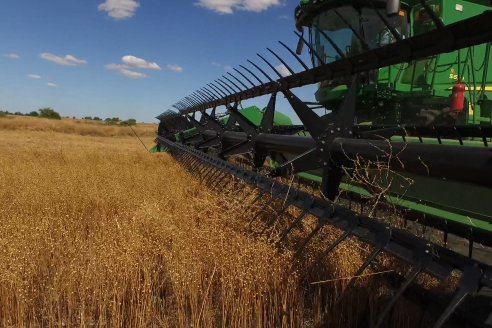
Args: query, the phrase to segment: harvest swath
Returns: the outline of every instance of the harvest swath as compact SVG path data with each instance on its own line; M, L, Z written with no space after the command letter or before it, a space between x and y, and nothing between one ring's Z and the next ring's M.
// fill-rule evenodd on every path
M395 305L415 289L419 278L425 273L443 282L458 273L459 282L452 292L441 296L420 290L423 299L438 299L447 305L432 325L439 327L448 324L451 316L467 313L465 323L471 326L491 326L492 253L487 249L479 260L474 248L492 246L492 153L489 147L492 136L492 69L489 64L492 35L490 1L463 1L447 0L417 1L367 0L337 1L302 0L295 13L299 42L296 52L280 41L282 54L267 47L271 59L258 53L263 66L249 60L250 68L242 65L175 104L177 111L167 111L161 115L156 149L169 151L189 169L214 187L233 176L260 190L256 202L263 197L282 200L277 213L283 213L290 207L297 207L301 213L282 229L278 243L287 244L290 237L308 215L316 216L317 222L304 239L293 246L298 259L307 245L329 225L342 231L338 239L328 245L312 262L313 269L343 243L353 237L372 245L372 251L354 274L345 291L353 287L356 277L375 264L383 252L410 266L406 273L401 275L392 298L383 305L374 326L384 326ZM290 118L276 111L276 98L279 93L284 96L303 125L293 125ZM315 103L302 101L291 89L318 83ZM270 100L263 111L256 106L241 108L240 101L270 94ZM319 193L309 193L286 182L294 180L319 186ZM447 244L457 237L467 240L467 256L459 254L460 249ZM353 202L371 208L357 213L343 206ZM300 57L303 47L308 48L312 63L307 64ZM415 226L419 229L433 228L427 239L415 233ZM398 213L400 225L390 224L389 214ZM263 232L270 230L275 220L265 219ZM290 74L279 71L279 62ZM318 115L319 109L325 110L326 115Z

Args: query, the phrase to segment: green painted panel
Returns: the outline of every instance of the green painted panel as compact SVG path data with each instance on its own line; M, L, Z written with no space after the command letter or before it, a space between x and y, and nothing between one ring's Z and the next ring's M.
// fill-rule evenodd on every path
M259 126L263 118L264 110L260 110L257 106L251 106L246 108L240 109L239 112L251 121L254 125ZM291 119L286 115L275 110L274 117L274 126L288 125L292 125ZM224 117L221 121L225 124L228 120L228 117Z
M485 190L485 193L472 193L462 185L451 186L446 183L446 189L442 186L439 193L435 194L435 187L427 190L427 194L431 193L431 198L435 198L441 194L445 204L433 204L427 199L424 201L416 201L408 199L411 196L407 193L397 196L385 195L385 199L388 204L402 207L410 209L416 212L451 221L468 226L473 226L474 228L492 232L492 222L490 216L491 205L488 200L492 197L490 190ZM357 194L363 197L372 198L371 193L359 186L348 183L341 183L340 188L342 190ZM468 212L460 208L451 208L450 205L459 204L461 205L468 201L470 205L480 205L489 217L485 217L477 213ZM304 179L316 182L321 184L321 177L310 173L299 173L298 176ZM430 184L423 184L422 181L417 181L420 189L416 191L418 193L427 188ZM461 189L462 191L455 194L454 197L448 198L451 194L449 193ZM473 199L478 195L480 199Z

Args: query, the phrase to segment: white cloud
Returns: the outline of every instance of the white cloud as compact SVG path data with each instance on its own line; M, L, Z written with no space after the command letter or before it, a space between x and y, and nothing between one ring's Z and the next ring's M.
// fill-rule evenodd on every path
M57 87L57 84L56 84L52 82L48 82L47 85L50 87Z
M280 65L275 66L275 69L284 77L291 75L291 73L284 64L280 64Z
M161 68L158 64L154 62L150 62L144 59L140 58L130 55L126 55L121 58L122 63L117 64L113 63L105 65L106 69L111 70L118 72L122 75L132 79L140 79L149 77L145 74L137 71L133 69L161 70ZM174 69L182 71L182 69L178 66L172 65Z
M183 71L183 67L180 66L175 64L168 64L167 67L169 70L179 73L181 73Z
M127 69L121 69L119 72L125 76L132 79L139 79L145 78L149 77L145 74Z
M228 65L224 65L216 62L212 62L211 65L217 67L224 69L226 71L231 71L233 69L232 66Z
M40 76L36 74L28 74L27 77L34 80L38 80L41 79L41 76Z
M146 69L155 70L161 70L160 66L157 63L153 62L149 62L144 59L140 58L131 55L127 55L122 57L122 62L126 65L130 67Z
M86 60L79 59L71 55L59 56L49 53L41 53L40 56L41 58L52 62L60 65L69 66L76 66L84 64L88 63L87 62Z
M135 13L137 9L140 5L136 0L105 0L105 2L98 5L98 11L107 11L108 15L118 20L126 19L132 17Z
M118 64L110 63L112 64L109 64L105 65L105 68L109 70L113 70L118 71L122 69L127 68L127 66L126 65Z
M4 56L10 59L18 59L21 57L18 54L14 53L7 53L9 54L5 54Z
M273 6L277 6L282 4L282 0L199 0L195 4L199 6L203 7L221 14L232 14L236 10L240 10L256 12L260 12L268 9Z
M130 70L129 67L123 64L109 64L105 65L106 69L115 71L129 78L134 79L139 79L145 78L149 77L145 74L135 71Z

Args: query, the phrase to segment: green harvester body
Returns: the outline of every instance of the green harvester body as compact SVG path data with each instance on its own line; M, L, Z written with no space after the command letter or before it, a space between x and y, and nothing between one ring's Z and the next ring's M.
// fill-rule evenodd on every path
M358 124L375 125L419 125L423 124L490 125L492 114L492 68L489 64L490 56L490 43L442 54L417 61L382 68L374 72L367 83L362 84L357 98ZM492 192L489 188L419 176L406 175L401 177L394 173L389 179L393 180L385 196L387 203L447 221L452 221L486 230L492 232ZM330 15L330 10L337 11L350 6L351 1L324 1L302 0L296 11L297 27L309 27L312 47L327 56L327 60L337 60L335 50L327 51L326 41L314 26L317 22L322 30L321 15ZM479 14L491 9L489 1L432 0L426 2L445 26ZM407 1L402 3L399 15L407 25L402 27L400 31L407 30L402 36L409 37L436 28L431 19L423 14L424 9L420 1ZM347 91L347 85L334 83L321 83L315 98L328 109L339 107ZM466 86L464 109L452 117L448 116L453 86L461 82ZM373 195L364 187L345 181L340 188L368 199ZM459 141L433 138L405 138L405 142L419 142L445 145L459 145ZM321 183L321 171L298 174L303 178ZM464 140L462 147L484 147L482 140ZM352 33L336 31L333 37L334 41L344 41L343 37ZM317 66L317 60L312 56L313 64ZM377 179L384 185L383 176ZM346 8L347 14L355 10ZM404 141L394 137L391 141ZM379 172L375 170L372 175L377 176Z
M492 65L489 65L491 43L476 46L438 55L421 60L380 68L365 75L357 94L356 124L377 126L414 125L471 125L482 126L491 124L492 114ZM387 180L390 188L384 197L388 204L429 216L433 219L449 221L492 232L492 192L490 188L420 176L392 174L387 178L376 169L370 173L383 185ZM368 1L302 0L295 13L296 25L299 30L308 29L310 47L317 52L317 57L310 50L313 67L340 59L340 51L348 53L362 52L360 39L348 28L346 23L365 24L368 31L363 35L365 46L373 49L395 41L395 37L386 29L376 30L370 25L371 19ZM400 38L409 38L436 28L435 23L426 12L420 1L401 2L401 9L391 20ZM443 25L447 25L469 18L491 9L489 1L430 0L426 2ZM327 109L335 112L343 101L347 92L347 79L321 82L315 95L317 101ZM362 198L372 198L371 192L362 185L354 184L346 178L341 185L341 189ZM465 89L463 109L457 111L449 110L455 84L463 84ZM392 141L417 142L442 145L458 145L458 141L433 138L405 138L393 137ZM238 110L256 126L260 124L264 111L255 106ZM176 142L183 142L200 133L195 127L175 134ZM318 170L297 174L305 180L321 183L322 172ZM288 116L275 111L274 126L288 126L293 124ZM484 147L483 141L470 138L462 141L462 147ZM338 50L328 42L321 31L331 35L333 41L338 44ZM374 4L384 12L386 1L374 0ZM224 116L218 121L225 125L229 116ZM296 155L285 153L285 159L291 159ZM265 162L272 166L279 165L273 160ZM310 137L306 130L297 134ZM345 16L344 21L339 20L340 13ZM318 57L324 58L325 62L320 64ZM362 25L353 27L363 30Z

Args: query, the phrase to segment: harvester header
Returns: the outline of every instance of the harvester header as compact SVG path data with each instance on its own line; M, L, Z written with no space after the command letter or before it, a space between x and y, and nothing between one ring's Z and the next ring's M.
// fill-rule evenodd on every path
M294 253L299 254L325 226L335 227L342 232L341 237L327 246L317 263L327 256L340 244L353 237L368 243L374 250L354 276L361 275L381 252L405 262L412 270L403 275L393 297L380 313L376 327L382 326L400 297L415 283L419 274L426 273L440 281L445 281L458 271L461 280L451 295L439 295L446 301L433 327L441 327L470 300L482 299L488 306L476 306L477 311L460 311L470 315L464 320L471 326L490 328L492 275L492 163L492 68L490 61L492 38L492 14L490 1L425 0L404 2L375 0L331 1L302 0L295 12L298 42L297 52L281 41L279 50L268 49L268 55L257 54L257 61L250 60L174 104L178 112L161 114L157 145L167 150L193 172L199 171L203 180L216 184L230 176L252 186L259 192L257 200L265 198L282 200L281 214L291 207L299 208L301 214L282 229L278 243L284 243L309 215L317 217L317 223ZM302 100L294 89L313 84L318 86L315 102ZM242 101L269 95L268 103L243 108ZM277 110L278 95L283 95L289 104L282 114ZM267 219L263 231L280 228ZM386 218L389 212L397 214L400 224ZM306 48L310 61L303 60L301 45ZM285 115L286 111L302 123L297 125ZM284 181L296 181L300 187L295 189ZM351 207L354 202L361 204L357 212ZM306 186L314 186L311 194L305 191Z

